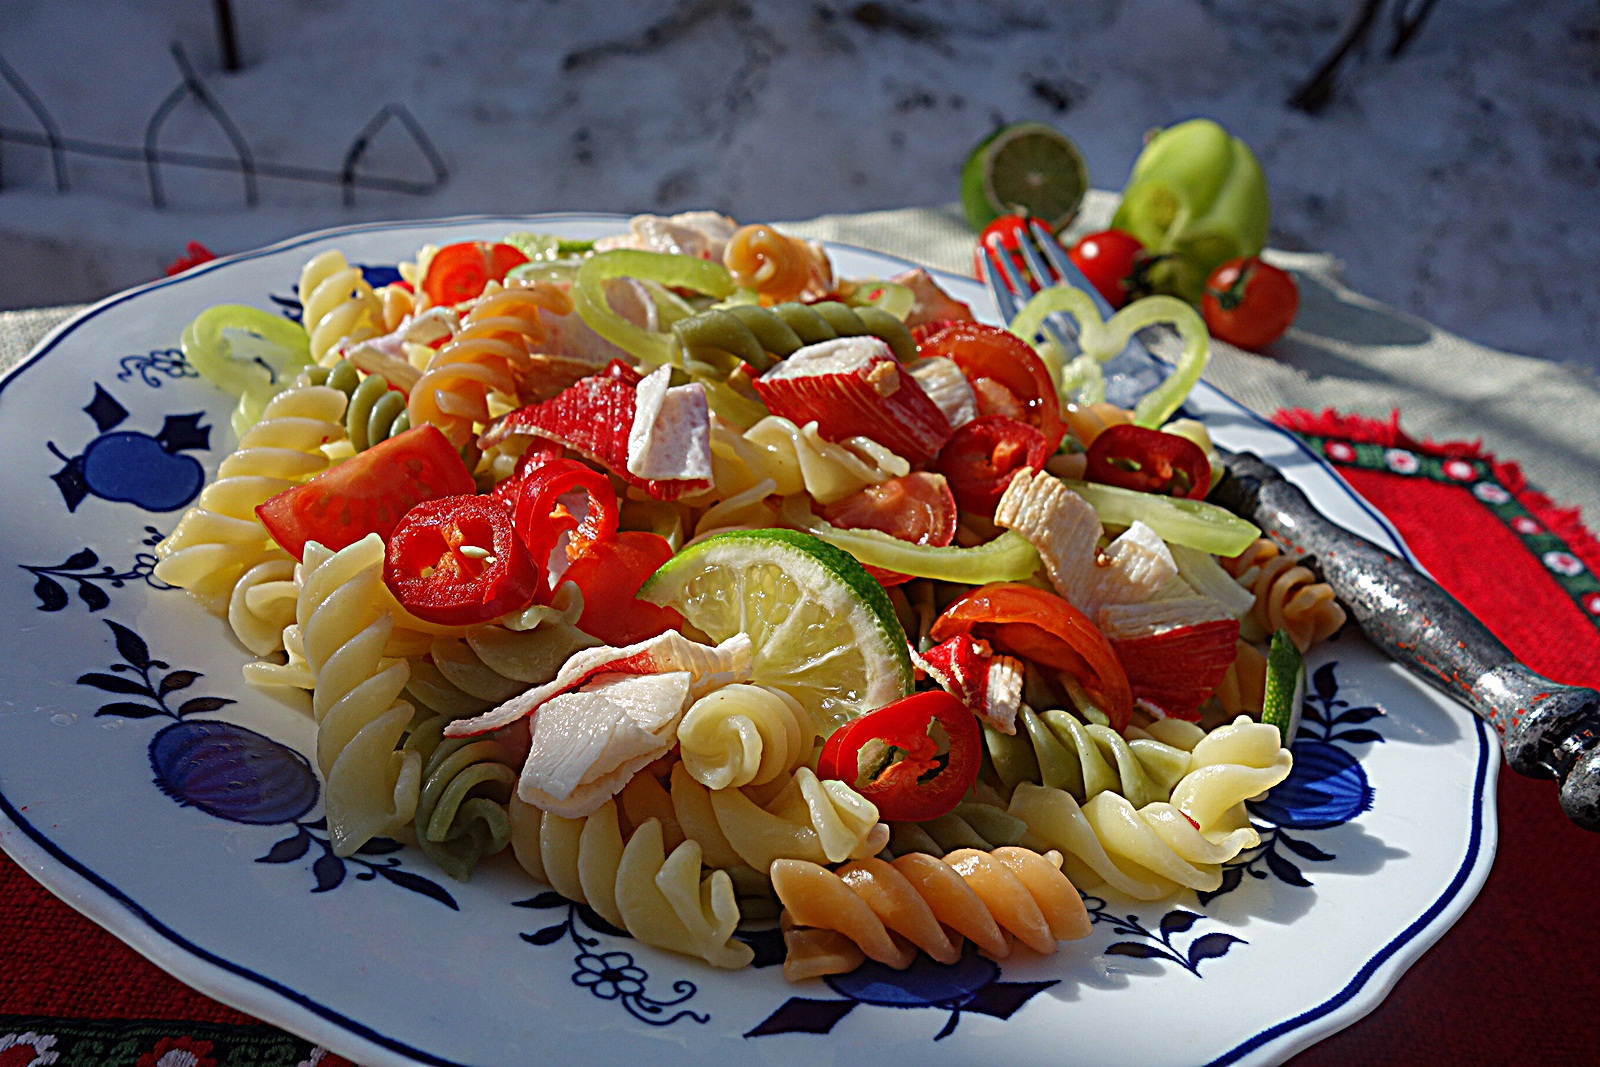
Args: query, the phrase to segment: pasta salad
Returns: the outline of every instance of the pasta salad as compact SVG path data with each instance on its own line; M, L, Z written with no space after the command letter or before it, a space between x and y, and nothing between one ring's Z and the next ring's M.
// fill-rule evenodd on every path
M920 952L951 963L968 939L992 958L1089 934L1079 890L1101 887L1145 901L1220 885L1221 865L1259 842L1242 806L1289 775L1288 725L1262 716L1283 667L1345 620L1330 591L1242 520L1203 502L1218 463L1203 425L1173 416L1204 361L1204 331L1177 323L1189 347L1175 375L1129 412L1099 400L1097 363L1164 304L1101 324L1065 289L1036 299L1009 329L983 325L921 270L886 279L837 278L822 246L700 212L633 219L626 234L584 243L524 232L424 249L386 280L328 251L304 265L298 322L237 304L208 308L183 332L184 355L205 378L236 396L237 447L158 550L157 577L194 595L253 653L246 679L301 700L315 720L331 841L346 856L379 835L412 841L453 878L505 850L532 876L644 942L730 968L751 962L740 925L780 922L791 980L849 971L868 959L903 969ZM1075 359L1032 341L1039 317L1054 306L1079 315L1083 350Z

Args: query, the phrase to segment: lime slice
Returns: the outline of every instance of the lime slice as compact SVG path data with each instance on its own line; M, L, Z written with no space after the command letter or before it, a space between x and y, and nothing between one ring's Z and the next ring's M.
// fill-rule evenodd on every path
M1284 747L1290 747L1300 724L1306 687L1306 669L1302 655L1285 629L1280 628L1273 636L1267 658L1267 671L1262 722L1279 727Z
M644 583L639 598L680 611L688 623L718 643L743 631L753 641L753 681L783 689L812 711L824 732L912 692L913 678L905 635L881 586L851 556L811 535L789 530L761 529L719 533L680 551Z
M1014 213L1036 217L1055 233L1068 224L1076 214L1088 189L1087 167L1076 145L1059 131L1040 123L1017 123L1001 127L974 150L962 168L961 201L970 226L977 232L1001 214Z

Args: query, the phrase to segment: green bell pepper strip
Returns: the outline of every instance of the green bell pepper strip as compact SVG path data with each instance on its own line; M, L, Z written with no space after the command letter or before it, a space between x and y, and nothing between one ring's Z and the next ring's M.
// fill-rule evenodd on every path
M1095 483L1063 479L1064 484L1093 507L1105 525L1126 526L1141 520L1165 541L1188 546L1217 556L1232 557L1242 552L1262 534L1258 527L1226 510L1203 501L1157 495Z
M1037 551L1022 537L1009 529L990 542L969 548L955 546L937 547L910 543L873 529L841 529L812 514L808 499L799 495L786 499L780 516L784 525L807 532L851 554L862 564L913 576L974 585L1026 580L1038 569L1040 561Z
M186 326L179 342L185 359L205 380L240 400L230 420L236 434L241 434L257 422L268 401L281 390L304 368L312 364L308 335L303 327L276 314L244 305L216 305L204 311Z
M1199 379L1209 357L1209 335L1200 316L1192 307L1171 296L1151 296L1132 302L1105 321L1086 292L1067 286L1055 286L1036 293L1015 316L1009 328L1024 339L1031 339L1041 330L1045 317L1056 312L1070 314L1078 321L1081 355L1062 368L1059 384L1064 402L1094 402L1083 395L1086 387L1095 399L1103 396L1103 379L1098 366L1120 354L1137 331L1153 325L1171 324L1185 345L1176 365L1164 381L1140 400L1134 410L1134 423L1145 428L1159 428L1178 408Z
M634 250L616 250L593 255L579 268L572 293L575 309L586 324L597 333L651 367L671 364L675 353L671 333L645 330L629 322L610 308L605 296L604 283L614 278L631 277L671 287L681 287L710 295L720 300L732 295L736 286L730 273L720 264L692 257Z

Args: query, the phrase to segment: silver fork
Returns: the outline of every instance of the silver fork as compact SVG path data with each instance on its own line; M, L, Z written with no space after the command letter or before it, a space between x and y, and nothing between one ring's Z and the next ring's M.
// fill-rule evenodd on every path
M1114 309L1071 261L1066 251L1037 219L1028 221L1031 240L1019 241L1019 251L1027 267L1027 277L1021 275L995 235L984 245L984 279L1003 318L1010 323L1027 297L1044 288L1063 284L1086 292L1103 318L1111 318ZM1169 368L1150 353L1142 342L1134 337L1121 354L1105 365L1106 398L1122 407L1132 408L1136 401L1164 378ZM1043 331L1068 354L1078 353L1078 324L1070 315L1052 314L1043 321Z
M1282 473L1250 453L1237 455L1219 448L1229 472L1208 499L1250 519L1292 555L1316 566L1368 638L1419 677L1459 700L1500 732L1508 766L1526 776L1557 779L1561 806L1573 823L1600 832L1600 691L1550 682L1517 661L1508 649L1447 592L1403 560L1329 521ZM1038 222L1030 223L1031 241L1020 242L1029 277L1022 278L996 240L985 245L985 276L998 308L1009 323L1020 307L1017 295L1064 282L1089 293L1103 316L1110 316L1110 307ZM1129 408L1152 384L1146 374L1123 375L1123 396L1113 396L1113 367L1132 358L1164 374L1161 364L1136 339L1107 366L1107 398ZM1066 351L1075 350L1076 325L1068 316L1050 317L1043 327Z

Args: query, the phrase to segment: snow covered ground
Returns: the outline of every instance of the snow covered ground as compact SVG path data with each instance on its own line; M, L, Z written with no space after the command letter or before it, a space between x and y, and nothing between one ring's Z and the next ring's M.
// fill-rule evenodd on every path
M1031 118L1055 124L1080 143L1097 186L1120 188L1147 129L1200 113L1216 118L1257 148L1273 185L1275 244L1335 253L1354 287L1492 347L1600 368L1600 6L1576 0L1446 0L1399 61L1384 60L1385 27L1319 118L1286 109L1283 100L1329 48L1354 0L877 0L682 0L489 2L306 0L235 4L245 69L223 73L209 4L176 0L113 3L4 0L0 55L29 83L67 136L134 146L178 77L167 43L181 41L260 159L336 170L351 138L384 102L403 102L437 143L451 171L447 186L425 197L365 191L346 209L336 188L263 178L259 206L246 210L238 176L167 168L168 208L152 208L142 165L70 158L71 192L56 193L46 151L0 145L0 307L86 300L157 275L194 238L221 252L239 251L310 229L369 219L502 211L722 209L742 219L785 218L954 200L962 158L997 122ZM224 137L188 102L174 112L162 135L163 148L227 152ZM374 143L370 172L426 176L422 161L392 127ZM20 99L0 84L0 125L36 128Z

